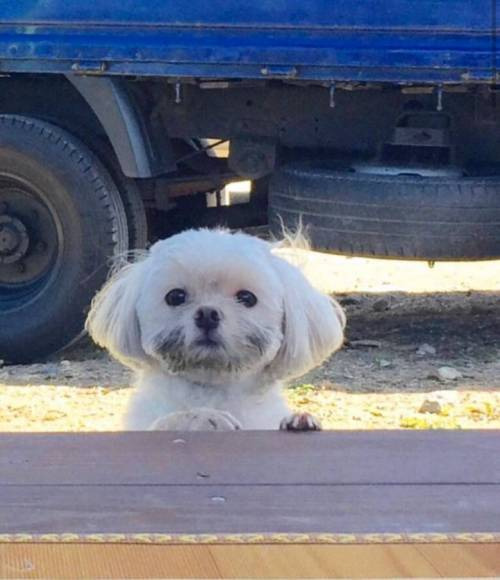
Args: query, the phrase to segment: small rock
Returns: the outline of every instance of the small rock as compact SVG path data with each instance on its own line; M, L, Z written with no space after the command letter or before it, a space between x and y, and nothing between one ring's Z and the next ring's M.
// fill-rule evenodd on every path
M53 363L48 363L50 364L38 365L34 365L32 366L35 367L30 370L30 374L45 374L53 376L57 376L58 370L58 365Z
M384 299L380 299L375 302L372 306L373 311L377 312L381 312L389 310L390 306L389 302L388 301Z
M423 344L419 346L416 352L417 356L435 355L436 353L436 348L426 343L423 343Z
M384 359L378 359L376 362L380 368L386 368L392 366L392 365L391 361Z
M462 373L456 369L452 367L443 366L438 369L438 376L440 380L447 381L453 381L462 378Z
M422 404L418 412L421 413L425 413L440 414L442 410L442 408L439 402L434 400L426 399Z
M345 297L340 299L339 298L339 303L343 306L352 306L360 304L360 300L356 298L352 297Z
M0 359L0 367L1 369L4 365L4 360L2 359Z
M353 348L380 348L381 346L381 342L373 340L356 340L348 342L348 346L349 346Z
M60 366L63 367L67 367L71 365L72 364L71 361L67 360L63 360L60 362Z

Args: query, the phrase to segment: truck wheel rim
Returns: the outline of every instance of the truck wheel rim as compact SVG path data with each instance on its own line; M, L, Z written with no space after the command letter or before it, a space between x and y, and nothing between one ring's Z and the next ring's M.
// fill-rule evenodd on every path
M0 183L0 312L25 305L41 293L58 269L62 247L59 221L52 208L48 205L45 195L36 188L16 177L1 175Z

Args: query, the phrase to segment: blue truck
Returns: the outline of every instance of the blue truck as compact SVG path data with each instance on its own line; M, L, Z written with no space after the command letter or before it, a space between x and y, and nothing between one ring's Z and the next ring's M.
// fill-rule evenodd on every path
M341 254L424 260L470 260L500 258L500 138L497 96L499 86L496 1L487 0L237 0L101 0L89 3L73 0L0 0L0 358L14 363L39 359L68 345L81 334L84 318L94 293L105 280L113 257L186 227L225 224L232 228L269 224L274 231L303 222L315 248ZM207 204L207 192L220 192L228 182L250 179L253 188L244 204Z

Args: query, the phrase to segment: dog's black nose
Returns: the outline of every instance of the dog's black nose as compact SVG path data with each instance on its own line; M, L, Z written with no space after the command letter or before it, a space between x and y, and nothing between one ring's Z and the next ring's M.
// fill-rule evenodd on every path
M195 315L195 323L198 328L208 331L212 330L218 327L220 320L220 316L218 311L212 308L208 307L203 307L198 309Z

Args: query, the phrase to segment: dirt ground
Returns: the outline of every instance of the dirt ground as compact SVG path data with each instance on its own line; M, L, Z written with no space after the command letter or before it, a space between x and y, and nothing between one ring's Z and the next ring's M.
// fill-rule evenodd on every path
M320 417L325 428L346 429L387 428L500 428L500 262L437 264L432 269L425 263L372 260L302 252L299 262L313 282L324 291L333 292L344 306L348 317L346 346L322 366L288 388L286 394L294 408L310 411ZM129 372L86 341L43 364L19 366L0 366L0 431L99 431L120 429L120 419L131 392L131 377Z

